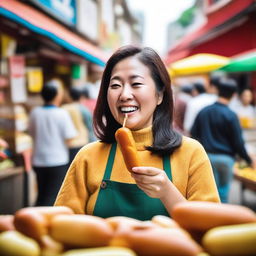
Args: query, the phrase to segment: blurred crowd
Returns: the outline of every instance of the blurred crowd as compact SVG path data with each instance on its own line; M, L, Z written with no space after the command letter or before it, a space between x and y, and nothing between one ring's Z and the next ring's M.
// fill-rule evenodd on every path
M250 88L244 88L240 92L236 80L226 77L222 74L215 73L211 75L208 86L202 82L196 82L179 86L176 91L175 102L175 127L182 133L198 140L204 147L211 162L221 201L227 203L234 172L234 163L243 161L246 165L256 170L256 148L255 141L251 138L255 138L256 124L256 111L255 102L253 102L253 94Z
M29 126L29 133L33 140L32 160L31 158L32 169L35 173L37 189L37 198L35 204L37 206L42 206L53 205L55 199L69 167L79 150L85 145L96 140L93 128L93 122L92 117L99 91L100 81L103 68L92 65L90 72L90 80L85 84L73 86L67 86L58 78L54 78L48 81L46 81L41 92L41 97L43 100L43 104L35 107L30 111Z

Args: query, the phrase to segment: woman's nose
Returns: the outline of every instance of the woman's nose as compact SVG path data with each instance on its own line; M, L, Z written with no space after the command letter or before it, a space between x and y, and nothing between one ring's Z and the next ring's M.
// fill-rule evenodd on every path
M127 85L124 85L121 92L120 96L120 100L124 101L127 100L132 99L133 95L132 93L131 86Z

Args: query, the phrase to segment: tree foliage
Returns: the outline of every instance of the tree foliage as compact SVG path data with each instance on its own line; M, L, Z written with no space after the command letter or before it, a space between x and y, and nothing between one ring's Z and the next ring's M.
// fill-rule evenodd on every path
M186 27L192 23L194 19L195 15L195 7L193 6L183 12L180 16L177 21L182 27Z

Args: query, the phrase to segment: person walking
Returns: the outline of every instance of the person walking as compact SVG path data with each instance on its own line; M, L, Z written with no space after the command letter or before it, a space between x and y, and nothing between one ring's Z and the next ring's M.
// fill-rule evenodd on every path
M69 91L70 96L72 100L72 102L67 104L62 105L62 108L68 111L78 133L78 135L70 141L69 146L69 157L70 165L78 151L85 145L88 143L96 140L93 129L92 124L92 115L88 109L83 105L79 102L82 96L82 89L78 87L71 87Z
M197 116L191 130L191 136L202 144L207 152L212 165L220 197L222 202L227 203L231 184L233 177L233 169L235 161L235 157L238 155L250 165L256 168L256 163L251 159L246 150L244 141L242 136L242 132L237 115L228 107L228 105L232 97L236 93L237 87L236 81L232 79L221 78L218 83L218 98L217 102L201 110Z
M29 131L33 139L33 144L32 165L37 177L38 193L36 204L36 206L52 206L65 175L68 168L69 159L67 143L78 134L69 115L65 110L59 107L62 101L63 95L63 90L61 82L57 79L53 79L45 84L41 92L41 95L44 101L44 105L36 107L31 111L29 125Z
M185 135L186 135L186 133L184 129L184 121L187 105L189 101L190 101L192 97L193 85L189 84L185 84L187 85L181 85L179 89L177 91L174 96L174 106L175 104L174 113L174 127L180 132Z
M199 82L194 83L194 91L198 94L192 98L187 104L184 120L184 129L189 135L194 122L197 115L203 108L214 103L217 99L218 85L218 81L221 77L223 75L217 74L212 74L209 81L209 85L206 89L205 85Z

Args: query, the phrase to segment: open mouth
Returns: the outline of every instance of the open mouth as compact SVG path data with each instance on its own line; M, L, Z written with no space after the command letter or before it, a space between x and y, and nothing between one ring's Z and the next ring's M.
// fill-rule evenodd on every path
M139 109L137 108L139 107L134 106L130 106L128 107L121 107L119 108L122 113L131 113Z

